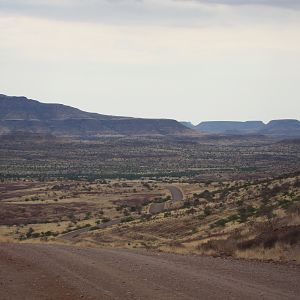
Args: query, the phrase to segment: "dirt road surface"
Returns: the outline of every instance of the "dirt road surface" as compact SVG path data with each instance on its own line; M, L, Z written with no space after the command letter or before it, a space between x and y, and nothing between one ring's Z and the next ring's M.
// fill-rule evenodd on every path
M74 230L60 236L59 238L62 239L72 241L78 237L82 234L87 232L90 231L90 227L86 227L80 229ZM96 226L97 228L102 229L115 225L120 224L122 220L123 219L119 218L117 219L111 220L105 223L100 224Z
M84 228L78 229L67 233L60 236L60 238L66 240L73 241L82 234L87 232L91 229L88 227ZM174 202L183 200L183 194L181 190L178 187L174 186L170 186L166 188L171 192L172 200ZM149 213L154 214L160 213L160 212L164 211L165 207L165 203L152 203L149 209ZM122 220L120 217L119 219L117 219L111 220L105 223L97 225L96 227L100 228L98 229L102 229L115 225L120 224Z
M171 195L171 199L173 202L182 201L184 197L182 192L178 187L174 186L170 186L166 188L170 191ZM163 212L165 209L165 203L152 203L151 205L150 203L149 212L151 214L155 214Z
M36 299L72 300L81 299L181 299L270 299L274 300L285 299L299 299L300 291L300 267L294 266L216 258L155 253L149 252L112 249L82 248L68 246L39 244L0 244L0 300L12 299L16 300L23 299L29 300Z
M173 202L174 201L182 201L184 197L182 192L178 187L174 186L169 186L168 189L171 193Z

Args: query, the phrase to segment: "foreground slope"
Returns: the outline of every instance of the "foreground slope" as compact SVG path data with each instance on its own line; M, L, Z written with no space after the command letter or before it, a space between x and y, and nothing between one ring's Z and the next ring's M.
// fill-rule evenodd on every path
M80 244L84 242L103 246L136 248L141 247L158 251L191 254L203 254L207 255L282 261L294 261L300 263L300 178L299 173L274 178L216 183L178 182L177 186L183 193L185 201L153 201L141 217L133 215L136 219L119 225L104 229L95 228L84 234L77 235L73 242ZM127 206L127 212L133 206ZM123 208L127 204L123 202Z
M0 94L0 134L20 131L30 133L42 133L51 134L59 136L86 136L113 135L169 135L193 134L192 130L187 128L175 120L167 119L146 119L125 117L111 116L85 112L78 109L60 104L47 104L43 103L23 97L11 97Z
M240 261L215 258L187 256L168 254L157 254L149 252L84 248L48 245L14 244L0 244L0 283L1 287L0 294L1 299L99 299L273 299L297 299L300 291L299 283L300 269L296 266L278 265L249 261Z

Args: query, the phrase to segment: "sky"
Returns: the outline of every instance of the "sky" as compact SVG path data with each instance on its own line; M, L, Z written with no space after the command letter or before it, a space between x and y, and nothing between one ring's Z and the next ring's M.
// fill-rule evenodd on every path
M209 120L267 120L300 117L300 0L106 0L0 0L0 93L10 95L21 95L49 103L61 103L77 107L83 110L105 114L151 118L169 118L196 123Z

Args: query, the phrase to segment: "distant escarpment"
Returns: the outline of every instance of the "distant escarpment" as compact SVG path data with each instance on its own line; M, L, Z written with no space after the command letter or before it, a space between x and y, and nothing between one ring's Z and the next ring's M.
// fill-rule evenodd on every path
M256 132L262 129L265 125L262 121L248 121L244 122L232 121L209 121L207 122L203 122L197 125L196 128L200 131L214 133L221 133L234 134L245 133L243 134Z
M273 120L266 124L261 121L248 121L244 122L232 121L210 121L202 122L193 128L204 133L213 134L238 135L249 135L249 134L273 136L278 137L300 137L300 123L298 120L290 119L284 119L280 120Z
M194 134L193 130L187 128L175 120L167 119L148 119L124 117L105 115L85 112L72 107L60 104L48 104L28 99L25 97L13 97L0 95L0 134L7 134L13 132L22 132L48 134L59 136L82 136L121 135L171 135Z

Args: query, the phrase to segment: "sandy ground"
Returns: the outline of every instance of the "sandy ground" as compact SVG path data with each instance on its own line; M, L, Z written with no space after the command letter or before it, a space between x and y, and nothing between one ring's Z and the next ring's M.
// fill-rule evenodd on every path
M34 244L0 244L0 299L24 299L28 300L37 299L166 299L299 299L300 289L300 270L299 266L217 258L155 253L143 251L134 251L111 249L84 248L56 245Z

